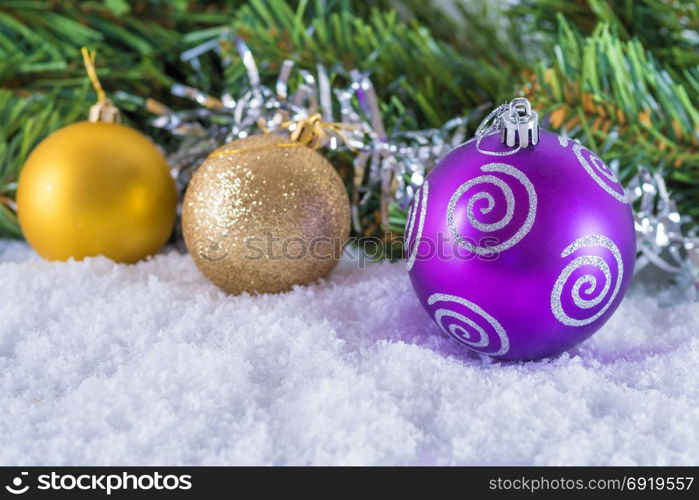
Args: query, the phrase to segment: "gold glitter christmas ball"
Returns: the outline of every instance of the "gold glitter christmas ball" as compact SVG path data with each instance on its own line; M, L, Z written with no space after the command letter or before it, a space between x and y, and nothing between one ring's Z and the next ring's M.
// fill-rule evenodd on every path
M296 145L288 139L272 135L257 135L234 141L213 152L195 173L185 195L182 218L185 243L199 269L209 280L230 294L287 292L293 285L311 283L329 274L336 265L349 234L350 218L349 200L341 179L330 163L319 154L306 146Z

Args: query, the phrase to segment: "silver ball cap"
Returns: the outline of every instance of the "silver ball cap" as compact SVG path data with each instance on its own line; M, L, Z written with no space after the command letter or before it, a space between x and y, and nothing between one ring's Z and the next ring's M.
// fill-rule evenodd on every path
M536 145L539 140L538 113L532 110L530 102L525 98L520 97L512 100L507 108L501 113L499 117L501 125L501 141L505 143L508 147L514 147L519 139L520 148L525 148L530 145Z

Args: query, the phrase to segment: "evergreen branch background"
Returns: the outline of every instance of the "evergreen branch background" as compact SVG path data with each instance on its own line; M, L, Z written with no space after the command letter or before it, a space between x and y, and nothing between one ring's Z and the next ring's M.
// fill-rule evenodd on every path
M142 98L151 97L177 110L193 105L169 94L172 83L185 83L217 96L226 91L236 97L247 87L246 76L233 48L224 46L222 53L234 61L224 69L215 54L202 56L200 72L178 59L182 52L230 29L244 38L255 55L263 81L273 82L284 59L293 59L299 67L313 71L319 62L330 69L331 81L342 85L342 67L369 71L380 98L380 104L388 129L436 128L457 115L478 115L483 105L496 104L523 92L548 119L548 127L581 139L610 163L617 164L624 180L641 164L664 172L683 212L699 220L699 11L696 2L684 0L559 0L507 2L453 1L251 0L247 1L141 0L42 1L10 0L0 3L0 100L3 122L0 132L0 236L20 237L13 204L18 174L30 150L51 131L85 117L95 97L85 77L78 50L83 44L97 50L98 74L127 121L169 150L177 140L150 126ZM403 213L393 207L394 230L399 231ZM341 170L347 161L338 157L336 164Z

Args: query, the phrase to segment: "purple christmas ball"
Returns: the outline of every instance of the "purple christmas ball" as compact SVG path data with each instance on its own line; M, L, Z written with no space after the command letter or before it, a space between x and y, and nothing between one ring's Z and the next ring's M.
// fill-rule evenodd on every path
M406 226L407 264L413 286L423 306L445 333L473 350L502 359L528 360L557 355L588 338L608 320L621 302L633 273L636 251L632 211L624 191L611 169L595 154L571 139L541 129L538 144L523 148L505 146L497 133L469 141L448 154L430 173L413 201Z

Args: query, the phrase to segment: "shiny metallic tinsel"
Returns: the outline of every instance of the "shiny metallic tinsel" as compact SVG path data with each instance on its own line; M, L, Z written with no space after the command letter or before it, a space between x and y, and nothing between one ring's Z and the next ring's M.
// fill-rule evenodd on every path
M197 89L177 84L172 87L172 94L194 100L201 106L184 112L161 108L153 124L183 138L180 147L168 156L180 190L184 191L195 168L199 166L208 153L226 142L246 137L261 130L273 132L281 129L285 122L302 120L318 112L325 122L337 122L352 127L340 134L329 129L324 147L329 151L351 150L354 154L353 188L351 195L353 228L357 232L364 235L366 228L361 227L359 214L374 192L381 192L381 221L384 228L388 228L388 205L394 200L403 208L407 208L417 188L421 186L427 171L446 153L464 141L467 117L454 118L439 129L387 132L383 123L375 90L367 74L357 70L343 71L350 83L347 88L331 88L326 68L319 64L315 75L299 68L303 83L291 93L288 83L294 69L294 61L285 60L273 89L262 85L252 53L241 38L225 35L222 39L211 40L182 54L181 59L199 68L198 57L211 50L219 50L221 40L233 40L246 69L250 87L238 100L227 94L219 98L209 96Z
M680 291L686 294L689 299L697 299L699 292L699 237L694 231L687 234L683 233L681 226L687 220L678 212L676 204L667 190L664 178L659 172L653 173L646 167L639 167L638 172L627 185L627 197L633 203L638 255L636 266L636 273L648 267L654 267L670 275Z

